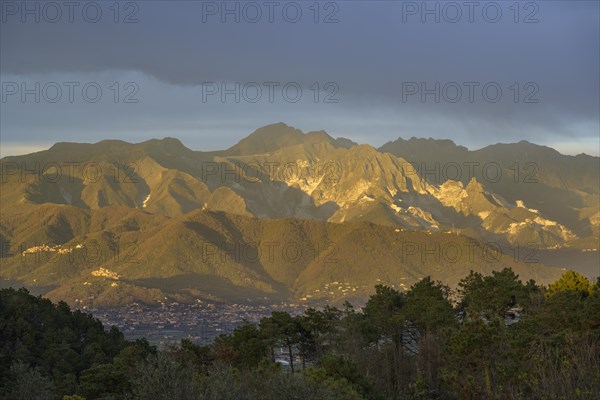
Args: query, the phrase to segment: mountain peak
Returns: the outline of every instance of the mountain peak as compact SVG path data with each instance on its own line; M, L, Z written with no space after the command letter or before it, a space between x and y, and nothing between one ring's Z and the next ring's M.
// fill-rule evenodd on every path
M120 140L104 140L94 143L61 142L56 143L50 147L47 151L41 153L52 155L53 158L70 157L74 155L80 156L84 154L91 155L101 155L113 153L118 153L133 146L131 143Z
M425 152L434 154L438 158L444 159L445 157L456 158L458 159L468 152L466 147L455 144L452 140L448 139L420 138L412 137L407 140L400 137L397 139L386 143L377 150L383 152L387 152L407 159L412 162L413 156Z
M465 188L467 192L472 193L481 193L485 191L482 184L474 177L473 176Z
M305 137L319 141L325 141L330 142L334 140L328 133L323 130L319 130L321 131L312 131L305 134Z
M357 145L359 144L347 138L341 137L337 137L337 138L333 140L333 146L337 148L344 148L348 149L355 146L359 146Z
M239 155L260 154L267 153L281 147L285 147L299 142L304 135L302 131L289 126L282 122L267 125L257 129L247 137L239 141L237 144L225 151L229 155Z
M172 137L168 137L168 136L161 139L164 143L171 143L178 144L183 146L183 144L179 139Z
M190 152L192 151L189 149L178 139L170 137L166 137L162 139L153 139L140 143L139 147L152 154L162 154L167 153L178 154Z
M184 148L186 147L179 139L171 137L165 137L161 139L151 139L141 144L160 145L172 147L180 147Z
M477 151L478 152L491 156L504 154L514 158L516 156L526 157L525 156L530 157L534 155L537 157L558 157L562 156L560 152L550 147L533 143L526 140L522 140L518 142L508 143L499 143L487 146Z
M335 147L351 147L356 144L350 140L342 138L334 139L325 130L313 131L305 133L282 122L267 125L257 129L251 134L223 153L230 155L240 155L261 154L268 153L281 148L297 145L299 144L308 145L319 143L328 143Z

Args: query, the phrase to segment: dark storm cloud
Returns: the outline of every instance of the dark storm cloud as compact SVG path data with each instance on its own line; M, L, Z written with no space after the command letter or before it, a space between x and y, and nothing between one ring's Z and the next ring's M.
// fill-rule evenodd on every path
M223 24L219 15L206 15L209 6L223 7L221 2L176 2L142 1L133 3L136 9L120 9L119 20L134 10L137 23L114 23L110 3L100 3L104 14L98 23L89 23L76 12L72 24L63 13L60 23L34 22L32 15L22 24L19 14L2 14L0 67L3 77L66 74L82 78L85 74L112 71L135 71L157 79L182 91L209 81L248 82L300 82L308 86L313 82L335 82L340 88L340 104L335 108L337 121L322 127L343 133L344 121L352 121L362 128L358 116L372 122L379 114L386 119L393 115L407 119L403 123L385 127L369 136L379 142L413 134L453 138L460 143L507 141L525 139L541 142L549 136L561 141L598 136L599 90L599 6L597 2L548 1L521 3L517 24L511 2L496 2L503 14L498 23L488 22L481 9L491 2L478 3L471 23L464 2L457 2L463 14L457 23L448 22L454 15L451 9L436 24L432 15L422 24L419 13L408 15L409 6L423 7L423 2L349 1L336 3L339 11L323 3L316 24L310 2L297 2L304 14L298 23L289 23L282 14L283 1L274 11L274 22L270 23L263 2L257 2L264 14L258 23L234 22L231 14ZM402 99L409 82L431 86L456 82L466 91L463 82L478 82L474 102L467 101L465 91L461 101L454 103L442 99L438 104L429 95L423 103L419 94ZM292 111L305 115L275 113L287 107L281 105L260 109L263 114L257 121L273 117L272 121L293 119L301 129L304 121L325 121L332 108L297 105ZM187 95L173 95L164 105L164 122L170 115L193 122L203 116L185 117ZM503 89L502 102L491 103L481 98L481 87L491 81ZM232 109L250 123L250 115L257 110L236 105ZM3 141L20 122L15 120L3 124ZM523 103L522 97L533 91L538 103ZM520 102L511 102L515 82L519 84ZM322 23L333 10L339 23ZM447 7L444 2L428 2L427 7ZM152 113L140 111L138 117L141 121ZM226 115L229 111L214 112L206 116ZM538 23L523 23L529 17L537 19ZM224 124L241 124L228 117ZM235 7L236 2L229 2L227 8ZM28 132L37 130L33 122ZM84 126L85 120L72 122Z

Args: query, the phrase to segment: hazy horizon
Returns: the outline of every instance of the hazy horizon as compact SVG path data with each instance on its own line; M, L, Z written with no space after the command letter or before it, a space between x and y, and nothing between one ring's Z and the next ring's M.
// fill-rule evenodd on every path
M257 127L238 137L232 138L233 141L223 146L212 145L210 144L203 146L193 146L175 135L154 136L152 137L142 138L132 141L116 137L109 137L85 141L69 140L44 143L30 144L23 144L19 143L13 144L4 142L0 148L0 158L23 155L46 150L56 143L62 142L81 143L97 143L106 140L121 140L131 143L140 143L149 140L156 139L175 138L179 140L188 148L195 151L211 151L224 150L233 146L241 140L248 136L256 129L261 127ZM480 146L473 146L466 143L460 143L450 137L433 137L399 136L388 141L375 143L358 141L364 137L360 135L343 136L335 134L325 129L319 129L324 131L334 138L344 138L349 139L359 144L366 144L375 148L379 148L386 143L399 139L409 140L414 138L421 139L450 140L458 146L466 147L470 151L478 150L496 144L505 144L516 143L520 141L502 142L504 141L495 142ZM531 142L531 143L552 148L562 154L574 156L583 154L595 157L600 157L600 148L598 149L587 147L583 147L583 151L574 150L578 147L572 143L541 143ZM286 125L302 130L304 134L315 130L305 130L300 127L291 125L286 123ZM192 144L197 142L191 140Z

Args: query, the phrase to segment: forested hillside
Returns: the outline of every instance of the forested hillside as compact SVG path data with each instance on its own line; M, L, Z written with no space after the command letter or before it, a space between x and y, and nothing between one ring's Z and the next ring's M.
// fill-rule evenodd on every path
M0 355L1 393L4 399L275 399L420 399L597 399L600 392L600 280L594 284L571 270L547 288L532 281L522 282L509 268L486 276L472 272L460 282L457 293L440 283L425 277L404 293L380 284L363 309L356 309L348 302L341 308L309 309L299 316L276 311L256 325L248 324L236 329L232 335L221 335L212 345L200 346L184 339L180 346L158 351L145 341L130 342L115 328L105 330L93 316L72 310L64 303L54 304L25 290L4 289L0 291L1 351Z

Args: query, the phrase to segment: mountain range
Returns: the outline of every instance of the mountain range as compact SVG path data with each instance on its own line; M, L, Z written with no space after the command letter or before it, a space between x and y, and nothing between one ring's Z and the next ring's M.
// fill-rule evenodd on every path
M323 131L305 133L281 123L261 127L228 150L206 152L190 150L176 139L151 140L135 144L110 139L93 144L59 143L42 152L2 158L0 234L3 286L15 281L74 304L116 305L128 302L193 301L198 300L272 302L277 301L314 302L363 301L377 282L404 287L428 275L454 286L470 269L487 272L509 266L523 277L544 283L556 279L562 271L530 260L527 255L543 249L559 248L598 251L600 219L600 158L586 155L566 156L552 149L527 142L493 145L473 151L447 140L421 139L397 140L376 148L343 138L334 138Z

